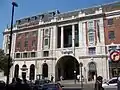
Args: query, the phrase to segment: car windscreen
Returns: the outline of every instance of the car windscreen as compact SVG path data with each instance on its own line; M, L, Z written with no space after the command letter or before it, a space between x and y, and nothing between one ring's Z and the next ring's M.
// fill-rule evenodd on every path
M109 81L109 84L112 84L117 83L117 79L113 79Z

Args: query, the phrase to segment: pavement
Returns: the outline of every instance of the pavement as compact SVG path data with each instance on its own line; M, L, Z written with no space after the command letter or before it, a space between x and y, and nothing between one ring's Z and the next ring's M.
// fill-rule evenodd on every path
M94 90L95 81L87 82L88 83L83 82L83 87L81 89L81 82L76 82L76 85L74 80L65 80L60 82L58 83L60 83L64 86L63 89L64 90ZM117 90L117 88L115 87L106 87L108 88L104 88L104 90Z
M58 83L62 83L60 84L64 86L63 89L64 90L94 90L94 83L96 82L92 81L87 83L83 82L82 86L81 83L81 82L76 81L76 84L74 80L65 80Z

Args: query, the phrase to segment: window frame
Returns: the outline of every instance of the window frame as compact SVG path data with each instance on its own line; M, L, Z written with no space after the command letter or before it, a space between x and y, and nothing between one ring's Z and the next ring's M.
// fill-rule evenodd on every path
M96 47L89 47L88 50L88 54L91 55L95 55L96 53Z
M109 40L114 40L115 38L115 32L113 31L108 31L108 36Z
M113 25L113 18L111 18L107 20L107 25Z

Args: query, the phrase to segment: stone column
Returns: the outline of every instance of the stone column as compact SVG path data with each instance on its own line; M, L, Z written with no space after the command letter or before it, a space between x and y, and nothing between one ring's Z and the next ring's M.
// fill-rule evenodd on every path
M64 29L62 25L61 30L61 48L63 48L64 44L63 46L64 42L64 34L62 33L64 33L63 29Z
M72 45L74 56L75 54L75 25L72 25Z

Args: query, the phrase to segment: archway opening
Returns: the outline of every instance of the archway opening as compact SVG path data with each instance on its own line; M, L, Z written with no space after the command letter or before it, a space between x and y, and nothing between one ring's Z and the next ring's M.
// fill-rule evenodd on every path
M33 63L30 67L30 78L28 79L33 80L34 80L35 76L35 65Z
M26 79L26 74L27 66L24 64L21 69L22 71L22 78L25 79Z
M48 65L45 63L44 62L42 69L42 73L43 77L48 77Z
M17 63L15 66L14 77L18 78L19 72L19 65Z
M70 56L65 56L61 58L60 58L57 63L56 65L55 72L56 70L55 75L56 73L55 78L56 80L60 80L61 75L62 76L64 80L71 80L75 79L75 76L74 71L76 71L76 75L80 74L79 73L79 63L78 62L74 57Z
M89 69L88 74L88 81L96 80L94 79L97 77L97 73L96 64L94 62L90 62L88 65Z

